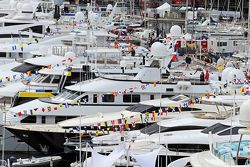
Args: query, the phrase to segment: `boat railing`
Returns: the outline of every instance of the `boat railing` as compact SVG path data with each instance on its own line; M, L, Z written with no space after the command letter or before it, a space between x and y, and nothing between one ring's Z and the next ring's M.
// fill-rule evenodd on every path
M226 150L219 150L219 146L224 145L222 144L227 144L225 143L215 143L215 147L213 144L212 149L212 154L214 155L224 162L228 164L235 164L232 151L228 150L224 149Z

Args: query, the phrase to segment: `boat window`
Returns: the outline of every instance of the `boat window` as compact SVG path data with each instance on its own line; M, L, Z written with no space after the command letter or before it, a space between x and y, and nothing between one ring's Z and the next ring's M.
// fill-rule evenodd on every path
M64 98L62 99L65 99L73 100L80 95L80 92L73 91L69 90L64 91L63 93L61 93L55 97L56 101L58 99Z
M47 78L46 76L42 82L43 83L51 83L51 81L53 78L53 76L52 75L48 75Z
M238 135L238 130L241 128L239 127L235 127L228 129L218 134L219 136L228 135L232 135L230 134L234 135Z
M186 99L188 97L181 95L176 95L178 96L174 96L170 98L169 99L173 101L180 101Z
M137 103L140 102L140 95L132 95L132 101L133 103Z
M205 151L209 149L209 146L206 144L187 144L183 143L179 144L173 143L175 144L168 144L168 148L170 151L179 152L191 153L195 153Z
M70 96L68 98L69 100L73 100L80 96L82 93L83 92L78 92L74 91L76 92L74 93Z
M150 100L154 100L154 95L150 95Z
M131 101L131 95L123 95L123 102L126 103L130 103Z
M135 103L141 102L140 101L140 95L131 95L127 94L129 95L123 95L123 102L126 103L132 103L130 102Z
M41 74L37 76L34 80L34 82L40 83L44 81L48 76L48 75Z
M36 116L30 116L32 115L28 116L21 120L21 123L36 123Z
M52 83L55 84L59 83L61 78L61 76L59 75L55 75L53 80Z
M42 124L45 124L46 122L46 116L42 116Z
M93 103L97 103L97 94L94 94L93 97Z
M221 124L219 123L216 124L204 129L204 130L200 132L208 134L211 130L212 135L213 134L214 134L221 131L225 129L227 129L231 126Z
M164 94L160 97L163 98L169 98L173 96L171 95L166 95Z
M89 101L89 97L90 96L87 95L83 96L81 99L80 98L81 102L86 103Z
M68 116L56 116L55 119L55 123L56 123L70 119L74 118L76 117Z
M114 102L115 99L113 94L104 94L102 97L102 102Z

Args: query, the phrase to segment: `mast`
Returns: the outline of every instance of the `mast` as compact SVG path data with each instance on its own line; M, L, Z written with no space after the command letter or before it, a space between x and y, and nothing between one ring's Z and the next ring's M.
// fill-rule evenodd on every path
M187 29L188 25L187 15L188 11L188 5L189 1L187 0L186 1L186 5L185 18L185 34L187 33L188 27Z

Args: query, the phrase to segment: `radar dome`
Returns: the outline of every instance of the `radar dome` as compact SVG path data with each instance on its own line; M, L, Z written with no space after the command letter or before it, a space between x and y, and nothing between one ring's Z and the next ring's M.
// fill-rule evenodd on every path
M239 119L240 123L244 125L249 126L250 124L250 118L249 109L250 103L250 99L242 103L241 108L240 106Z
M75 21L78 23L82 23L85 19L85 15L81 12L77 12L75 15Z
M222 82L227 82L228 80L229 73L233 70L235 69L232 67L228 67L226 68L222 71Z
M227 61L226 67L234 67L233 63L229 61L228 63Z
M175 25L171 27L170 32L171 36L174 37L180 37L182 33L181 27L177 25Z
M108 11L112 11L113 7L112 4L108 4L107 7L106 11L107 10Z
M244 72L238 69L233 69L235 70L230 71L228 77L228 81L234 81L232 80L236 79L236 83L238 83L239 84L244 82L245 76Z
M158 42L156 42L152 44L151 49L151 54L156 57L163 57L167 55L168 50L167 46L162 43Z

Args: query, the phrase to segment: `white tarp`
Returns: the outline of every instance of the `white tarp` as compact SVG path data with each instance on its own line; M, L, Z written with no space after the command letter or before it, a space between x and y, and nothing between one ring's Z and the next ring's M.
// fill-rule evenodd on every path
M156 160L160 150L163 148L161 147L151 152L145 154L137 155L132 155L132 157L136 159L136 160L139 164L142 167L155 167Z
M166 2L167 3L165 3L157 8L157 13L159 13L161 17L164 17L165 13L166 12L170 12L171 8L171 5Z
M85 167L112 167L113 164L123 155L124 155L124 145L119 145L113 150L114 151L107 156L103 155L102 155L97 152L93 149L92 150L92 157L87 159L87 160L88 161L83 163L87 166Z

